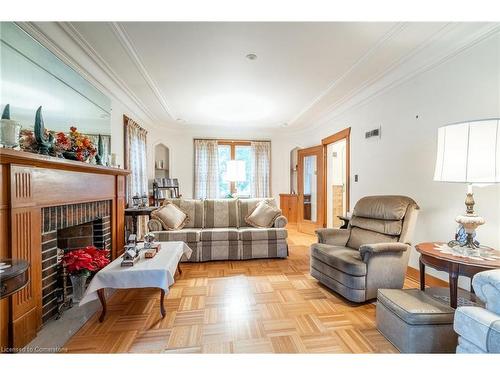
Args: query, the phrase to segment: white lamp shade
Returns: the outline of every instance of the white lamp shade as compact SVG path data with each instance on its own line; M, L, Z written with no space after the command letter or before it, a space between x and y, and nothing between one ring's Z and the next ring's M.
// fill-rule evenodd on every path
M437 155L434 178L437 181L488 184L500 182L500 126L499 119L487 119L454 124L438 128L438 138Z
M225 177L226 181L238 182L239 181L246 181L245 161L243 160L229 160L226 165L227 169Z

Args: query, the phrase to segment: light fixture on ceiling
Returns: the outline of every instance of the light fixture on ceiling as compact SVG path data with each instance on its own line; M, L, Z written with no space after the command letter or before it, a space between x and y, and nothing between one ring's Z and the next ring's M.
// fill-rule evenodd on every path
M255 60L257 59L257 55L254 53L250 53L246 55L246 58L250 60Z
M185 121L185 120L181 118L177 118L176 121L182 123L186 122Z
M280 126L283 128L286 128L289 124L285 122L286 123L282 123Z

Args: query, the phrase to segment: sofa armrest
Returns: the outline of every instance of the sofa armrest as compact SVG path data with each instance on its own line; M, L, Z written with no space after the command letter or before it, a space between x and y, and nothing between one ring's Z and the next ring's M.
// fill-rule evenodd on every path
M322 228L318 228L315 232L318 238L318 242L324 244L340 246L345 246L349 238L350 234L350 229Z
M486 305L486 309L493 312L498 315L500 315L500 269L495 269L481 272L477 274L473 277L472 283L474 290L476 294Z
M371 256L375 256L379 254L390 253L398 253L407 251L411 248L408 244L397 242L391 243L383 243L369 244L361 245L359 249L361 257L365 263Z
M275 219L274 224L273 226L276 228L285 228L288 222L287 218L285 216L281 215Z
M147 225L150 232L151 231L162 231L163 229L163 227L160 221L156 219L153 218L149 220Z

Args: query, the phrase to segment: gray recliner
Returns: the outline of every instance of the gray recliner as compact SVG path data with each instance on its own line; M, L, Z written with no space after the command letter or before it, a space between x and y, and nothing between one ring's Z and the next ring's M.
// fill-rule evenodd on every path
M369 196L360 199L354 207L353 214L347 229L339 229L323 228L316 231L319 242L311 246L310 273L320 282L349 300L355 302L363 302L377 297L378 288L393 289L399 289L403 287L410 251L410 243L415 226L419 208L413 199L403 196Z

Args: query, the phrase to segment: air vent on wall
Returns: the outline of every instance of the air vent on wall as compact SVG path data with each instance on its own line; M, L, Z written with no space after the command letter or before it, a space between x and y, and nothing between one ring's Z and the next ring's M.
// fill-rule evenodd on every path
M373 137L381 137L381 127L365 132L365 138L367 139Z

